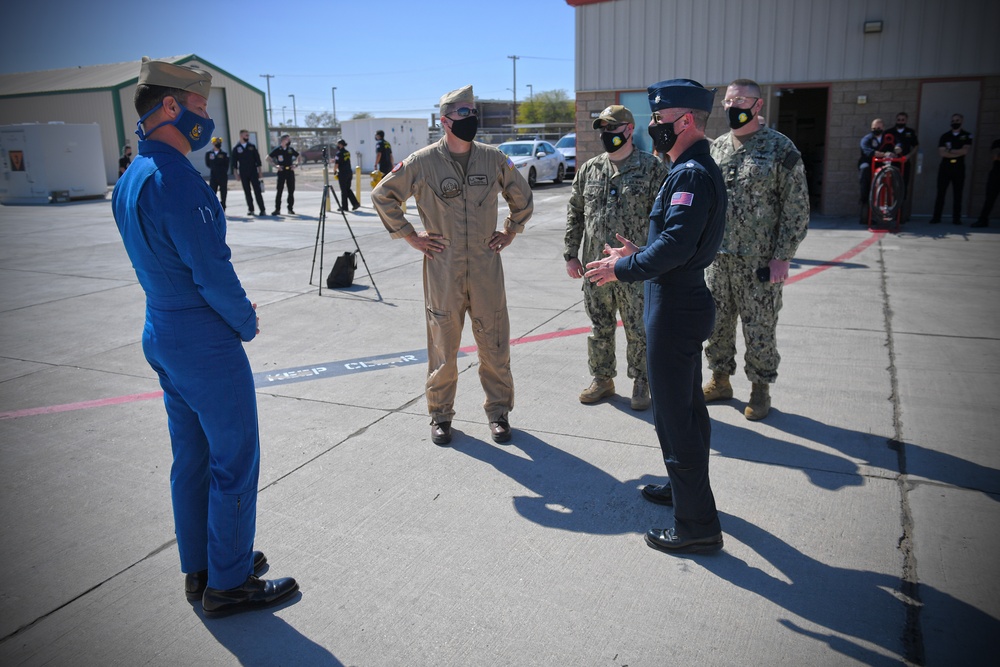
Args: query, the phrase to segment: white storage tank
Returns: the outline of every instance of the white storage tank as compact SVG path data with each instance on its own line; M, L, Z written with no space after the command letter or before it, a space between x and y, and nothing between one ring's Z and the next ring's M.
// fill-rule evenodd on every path
M0 182L0 204L39 204L72 199L103 198L108 194L100 128L98 124L29 123L0 126L0 158L2 162L2 178Z

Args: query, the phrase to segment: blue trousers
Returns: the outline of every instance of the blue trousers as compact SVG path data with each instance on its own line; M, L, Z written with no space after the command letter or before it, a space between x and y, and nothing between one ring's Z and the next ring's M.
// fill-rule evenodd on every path
M173 456L170 479L174 519L182 572L188 573L209 569L208 586L225 590L241 585L252 572L252 553L256 524L256 502L259 471L259 445L256 400L251 369L239 336L209 307L165 312L148 306L142 344L146 359L159 377L164 397Z
M675 529L679 536L699 538L712 536L722 532L709 477L711 426L702 389L702 345L713 330L715 311L714 301L702 278L685 280L678 284L664 285L649 281L645 282L645 303L644 312L647 342L647 366L654 422L673 492Z

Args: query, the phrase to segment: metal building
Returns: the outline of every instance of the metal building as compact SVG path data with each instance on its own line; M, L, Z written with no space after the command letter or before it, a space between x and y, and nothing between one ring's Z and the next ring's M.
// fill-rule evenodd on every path
M130 62L13 74L0 75L0 125L42 122L95 123L100 126L105 168L108 184L113 184L118 178L118 160L126 143L136 146L135 128L138 119L132 100L140 68L140 60ZM194 54L162 58L178 64L194 64L210 72L213 77L208 109L216 125L214 134L224 139L224 150L228 152L240 129L247 129L263 154L267 153L266 99L263 92ZM205 149L188 156L194 166L207 176L204 158Z
M578 159L585 160L603 150L591 121L607 104L624 103L636 116L638 143L649 151L647 85L664 79L689 78L719 89L707 134L717 136L727 131L721 105L726 84L737 78L751 78L763 86L767 100L763 112L769 125L793 139L805 158L814 212L850 216L857 212L859 144L874 118L883 118L890 128L898 111L906 111L920 141L921 167L912 190L914 215L931 213L938 165L938 138L949 129L950 114L961 113L976 142L968 159L963 211L974 216L983 202L992 142L1000 137L1000 42L995 35L1000 22L1000 3L993 0L711 0L565 0L575 8Z

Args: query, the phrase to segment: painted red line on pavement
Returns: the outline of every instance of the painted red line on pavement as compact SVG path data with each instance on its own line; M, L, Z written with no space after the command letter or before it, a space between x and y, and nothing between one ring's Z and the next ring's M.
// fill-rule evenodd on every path
M879 240L881 235L885 233L883 230L878 230L872 233L870 237L847 252L835 258L806 271L797 274L786 279L785 284L792 284L808 277L810 277L828 269L855 256Z
M59 405L25 409L0 413L0 420L45 414L79 410L140 401L158 399L163 397L163 391L156 391L147 393L130 395Z
M148 393L131 395L66 404L5 412L0 413L0 420L86 409L161 398L164 392L158 391ZM842 262L852 258L872 245L880 239L883 230L874 230L870 237L845 253L815 267L792 276L786 280L784 284L792 284L831 268ZM511 346L589 333L592 329L588 326L517 338L510 341ZM471 354L477 350L477 345L460 348L461 353ZM618 321L618 326L622 326L622 322Z

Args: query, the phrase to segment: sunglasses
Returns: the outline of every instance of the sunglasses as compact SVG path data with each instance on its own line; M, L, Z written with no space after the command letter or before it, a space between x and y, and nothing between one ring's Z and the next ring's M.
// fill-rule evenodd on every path
M446 114L445 115L450 117L452 114L456 115L460 118L467 118L470 116L478 116L479 111L475 108L460 108Z
M621 128L628 126L625 122L620 124L610 124L602 126L598 129L603 132L615 132Z

